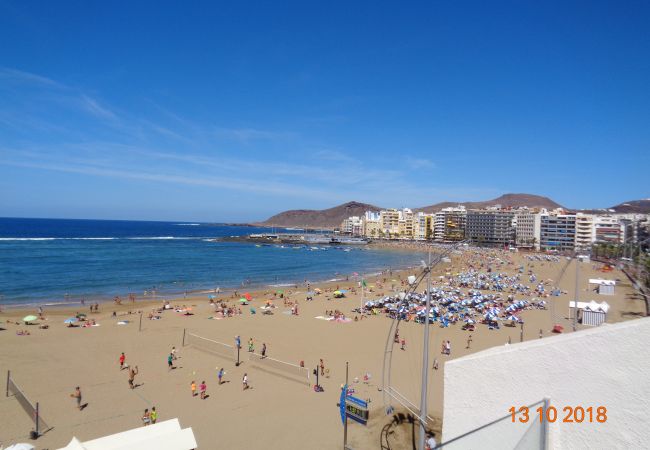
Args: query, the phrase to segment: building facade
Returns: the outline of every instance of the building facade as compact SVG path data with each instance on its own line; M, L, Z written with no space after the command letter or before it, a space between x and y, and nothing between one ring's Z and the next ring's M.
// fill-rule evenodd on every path
M464 206L445 208L435 214L434 231L434 240L442 242L451 242L465 240L465 234L467 211Z
M515 244L515 229L513 225L513 220L515 216L514 212L497 210L476 210L467 212L465 237L473 243L482 246L499 246L503 247Z
M555 250L562 251L573 250L575 247L576 223L576 216L573 214L565 214L556 212L554 213L543 213L540 217L540 248L543 250Z

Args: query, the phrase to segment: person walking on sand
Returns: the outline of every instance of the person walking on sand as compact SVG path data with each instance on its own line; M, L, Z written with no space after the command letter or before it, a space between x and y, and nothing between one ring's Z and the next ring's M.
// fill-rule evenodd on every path
M129 368L129 377L128 382L131 390L135 388L134 381L135 377L139 372L138 366L135 366L135 368Z
M445 345L446 350L446 354L449 356L451 355L451 344L449 340L446 341L446 347Z
M74 393L70 394L70 398L71 397L76 399L77 407L81 412L82 408L81 404L82 398L82 394L79 386L77 386Z
M206 382L205 381L202 381L201 385L200 383L200 397L202 400L206 398L207 388Z
M402 339L401 342L401 350L406 350L406 341L403 337Z
M437 358L434 358L433 364L433 368L434 370L438 370L438 362Z
M470 334L467 341L467 345L466 349L470 349L472 340L472 335Z
M172 358L173 360L177 360L177 356L176 354L177 350L176 350L175 346L172 346L171 352Z
M170 353L167 358L168 368L168 370L171 370L176 368L173 365L173 353Z
M441 346L441 354L446 354L446 342L447 341L443 340Z
M249 388L248 379L247 373L244 373L242 381L243 386L243 390L247 390Z
M125 354L126 353L122 352L119 358L120 368L120 370L122 370L124 369L125 359Z
M254 342L252 337L250 337L248 343L248 352L254 352Z
M195 381L192 381L191 384L191 391L192 397L195 397L197 395L196 391L197 387Z
M323 359L320 359L320 364L319 364L320 366L321 376L324 376L324 372L325 368Z
M262 359L266 357L266 352L267 348L265 343L264 342L262 348L261 357Z
M218 382L220 386L223 382L223 377L225 373L223 368L220 368L219 372L218 373Z
M151 424L155 424L156 423L158 414L157 413L156 408L154 405L150 413Z

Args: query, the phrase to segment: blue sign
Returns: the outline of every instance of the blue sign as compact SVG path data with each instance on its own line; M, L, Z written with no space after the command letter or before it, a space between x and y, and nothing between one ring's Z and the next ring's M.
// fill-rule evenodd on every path
M348 386L346 385L342 388L341 392L340 401L340 411L342 423L343 424L345 423L346 409L346 398L347 390Z

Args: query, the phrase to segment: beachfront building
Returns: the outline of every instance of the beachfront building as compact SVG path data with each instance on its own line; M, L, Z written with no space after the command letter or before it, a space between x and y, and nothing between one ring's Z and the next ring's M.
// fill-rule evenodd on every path
M414 218L414 240L431 240L433 237L434 214L427 214L420 211Z
M411 209L405 208L399 211L398 227L397 237L401 239L414 239L414 215Z
M362 219L358 216L351 216L343 220L341 227L341 232L347 234L355 236L361 236L363 233L363 224Z
M364 237L371 239L375 239L381 237L380 213L372 211L366 211L362 219L362 233Z
M579 213L576 216L576 223L575 246L576 249L585 249L590 248L594 241L594 215Z
M600 243L613 244L617 245L624 242L623 228L618 218L610 216L596 216L594 219L594 243Z
M380 211L380 226L382 233L384 237L390 237L396 235L399 231L399 226L400 212L396 209L389 209Z
M576 219L576 214L565 214L563 210L555 210L552 212L543 212L540 216L540 248L544 250L551 250L566 251L575 249Z
M473 243L479 245L503 247L514 244L515 240L515 229L512 224L516 213L509 211L492 209L487 210L474 210L467 212L465 237Z
M515 242L517 247L522 248L533 248L539 251L540 239L540 213L534 213L526 208L521 208L516 210L513 220L513 226L515 230Z
M464 206L460 206L445 208L435 214L434 225L434 240L441 242L447 242L460 241L465 238L465 229L466 225L467 211Z

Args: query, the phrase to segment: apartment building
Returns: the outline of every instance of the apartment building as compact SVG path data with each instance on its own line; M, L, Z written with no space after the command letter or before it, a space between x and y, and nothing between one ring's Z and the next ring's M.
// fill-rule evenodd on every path
M399 231L399 226L400 212L396 209L389 209L380 211L380 226L383 234L387 237L397 234Z
M433 239L434 218L434 214L427 214L420 212L414 217L414 240L429 240Z
M619 244L624 242L624 228L617 217L607 216L596 216L594 219L594 243L604 243Z
M515 243L515 230L513 223L515 213L511 211L493 210L475 210L467 212L465 237L475 244L489 246L498 246L502 247L511 245Z
M539 250L540 242L540 215L533 212L527 209L521 209L516 211L513 220L513 226L515 229L515 238L516 246L522 248L534 248Z
M594 229L594 215L579 213L576 216L576 226L575 245L576 249L589 249L595 240Z
M434 225L434 239L441 242L460 241L465 238L465 232L467 212L464 206L460 206L456 207L445 208L435 214Z
M402 239L414 239L414 215L411 209L405 208L399 211L398 227L398 237Z
M540 217L540 248L544 250L556 250L560 251L573 250L575 247L576 223L576 214L565 214L559 211L555 211L551 213L542 213Z
M350 234L355 236L359 236L363 234L363 222L360 216L351 216L343 220L341 227L341 232L346 234Z

